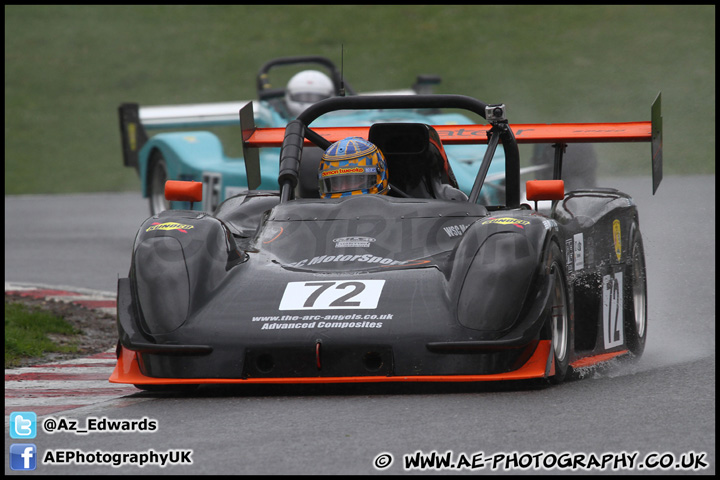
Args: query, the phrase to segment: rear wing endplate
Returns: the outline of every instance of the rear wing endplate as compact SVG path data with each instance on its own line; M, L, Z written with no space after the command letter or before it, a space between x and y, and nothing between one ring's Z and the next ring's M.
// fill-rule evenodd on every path
M663 177L663 160L662 155L663 133L661 106L661 93L659 93L651 108L651 131L652 165L653 189L653 196L655 193Z

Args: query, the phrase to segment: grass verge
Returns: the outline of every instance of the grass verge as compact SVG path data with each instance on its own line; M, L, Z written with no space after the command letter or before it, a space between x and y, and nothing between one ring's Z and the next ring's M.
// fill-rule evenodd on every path
M64 340L66 337L82 333L62 318L35 307L29 307L21 304L5 301L5 368L17 366L22 359L41 356L49 352L56 353L76 353L78 349L76 342Z

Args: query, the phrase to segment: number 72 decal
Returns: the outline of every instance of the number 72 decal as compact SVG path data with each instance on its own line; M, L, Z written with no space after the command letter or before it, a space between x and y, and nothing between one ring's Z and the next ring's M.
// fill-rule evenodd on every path
M623 321L623 277L622 272L618 272L613 275L605 275L603 278L603 316L604 344L605 348L611 348L623 344L624 340L623 335L624 328Z
M289 282L286 287L278 310L309 310L332 309L376 309L386 280L355 280L319 281L295 282Z

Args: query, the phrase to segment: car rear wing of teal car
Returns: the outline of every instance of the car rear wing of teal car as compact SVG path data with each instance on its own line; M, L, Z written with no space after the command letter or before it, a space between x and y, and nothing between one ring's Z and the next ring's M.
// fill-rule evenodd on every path
M260 111L259 103L256 99L243 101L151 106L141 106L137 103L122 103L119 107L119 116L124 167L138 168L139 161L138 153L149 138L148 130L175 129L184 129L200 127L240 126L238 112L244 107L251 103L254 107L254 111ZM412 89L365 93L362 95L416 95L418 90ZM428 80L420 76L415 88L420 88L427 84L432 83L434 77Z
M237 101L235 102L224 102L142 107L136 103L122 103L119 108L119 116L123 157L123 162L126 167L138 168L138 152L149 139L148 130L157 129L179 129L201 127L228 126L239 126L238 111L253 101Z

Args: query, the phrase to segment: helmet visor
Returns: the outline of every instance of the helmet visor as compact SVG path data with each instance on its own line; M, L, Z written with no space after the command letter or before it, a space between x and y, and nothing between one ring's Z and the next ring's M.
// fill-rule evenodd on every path
M354 167L322 172L319 179L319 189L321 194L343 193L361 190L366 191L376 186L378 181L375 167ZM343 170L357 170L353 172L344 173Z

